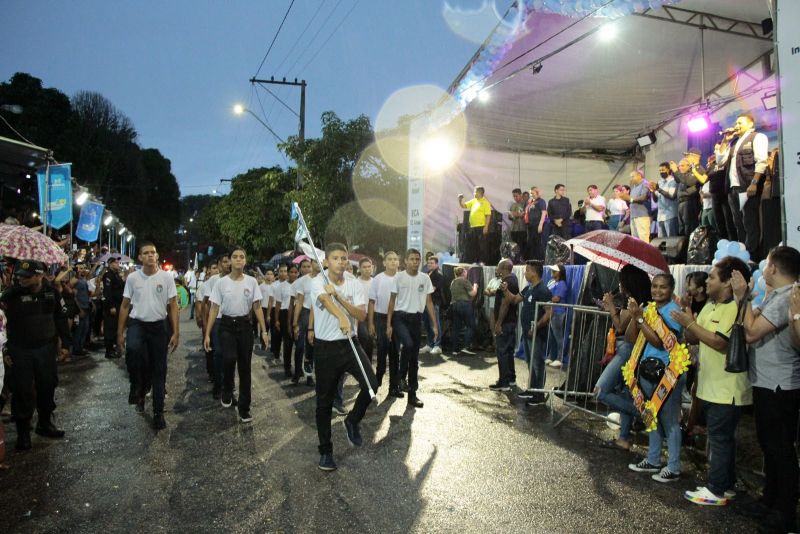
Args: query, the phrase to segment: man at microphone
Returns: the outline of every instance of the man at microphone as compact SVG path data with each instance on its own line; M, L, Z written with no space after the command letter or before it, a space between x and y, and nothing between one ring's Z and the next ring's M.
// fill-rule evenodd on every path
M724 131L722 141L715 146L717 166L723 167L730 186L728 199L736 228L738 240L744 243L754 261L758 261L760 257L759 247L761 238L759 219L760 198L763 187L763 177L767 166L768 152L768 138L762 133L756 132L754 118L749 112L739 115L733 128Z

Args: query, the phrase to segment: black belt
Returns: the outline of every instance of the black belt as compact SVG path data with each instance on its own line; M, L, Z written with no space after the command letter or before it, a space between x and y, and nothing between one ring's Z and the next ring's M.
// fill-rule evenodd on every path
M251 324L249 315L241 316L230 316L224 315L220 318L221 324L232 325L236 326L244 323Z

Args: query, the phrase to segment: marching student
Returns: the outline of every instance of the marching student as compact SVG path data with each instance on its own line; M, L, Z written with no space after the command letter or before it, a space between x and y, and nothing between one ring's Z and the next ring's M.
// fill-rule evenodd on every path
M316 393L317 397L316 422L319 440L320 461L318 467L324 471L336 470L331 439L331 418L334 399L340 380L347 372L359 381L360 392L351 411L344 421L348 442L355 447L363 445L359 425L370 402L369 386L375 387L377 382L372 367L355 339L355 321L366 321L366 299L361 284L353 278L345 277L344 272L348 267L347 248L341 243L331 243L324 249L328 266L327 275L329 283L321 276L315 277L311 284L312 305L314 310L314 363L316 378ZM362 374L353 352L354 345L364 370Z
M394 278L398 271L399 263L399 255L393 251L387 251L384 256L383 264L385 270L374 278L370 286L368 310L368 327L370 335L377 339L377 355L376 374L379 388L387 366L387 354L389 367L389 395L398 398L403 398L404 394L399 390L399 356L396 344L396 340L387 335L387 321L388 305Z
M210 312L210 297L217 282L222 278L229 274L231 267L230 258L228 254L222 254L217 263L219 273L210 277L206 282L203 294L203 310L206 315L205 322L206 328L210 329L210 333L212 341L213 361L213 386L212 395L214 400L219 400L221 396L223 377L223 359L222 352L219 342L219 323L217 323L215 328L211 329ZM204 335L209 332L204 332Z
M313 360L313 345L307 341L309 330L313 331L313 326L309 327L309 321L311 309L311 284L316 276L322 271L317 261L304 260L303 264L308 264L309 271L297 280L293 286L295 294L294 311L294 336L296 340L295 351L295 368L292 383L298 384L301 376L306 375L306 384L314 387L314 380L312 375L311 364Z
M179 319L175 281L170 273L160 269L158 265L158 253L154 244L150 242L140 244L138 257L143 269L131 273L126 280L120 311L117 333L117 346L121 348L126 345L125 335L127 326L127 352L131 363L132 377L135 387L136 407L138 412L143 412L147 385L152 384L153 426L156 430L167 428L163 414L168 351L175 352L179 341ZM172 334L169 338L166 324L168 314Z
M271 287L271 296L273 305L271 306L272 314L270 318L271 330L271 351L275 360L280 360L282 342L283 338L280 328L280 319L281 315L283 283L288 279L288 275L287 266L282 264L277 268L277 279Z
M262 313L264 317L267 330L270 333L271 324L272 308L274 301L272 294L272 290L275 280L275 273L271 270L267 270L264 275L263 282L259 285L262 295L261 308L262 306ZM262 343L262 350L267 350L267 345Z
M431 320L434 338L438 337L438 330L433 303L431 298L434 288L428 275L419 271L421 256L417 249L408 249L405 258L406 270L398 273L393 280L387 311L387 336L391 338L394 332L396 336L396 343L402 345L400 365L401 380L405 382L406 372L408 376L408 406L421 408L425 405L417 397L418 383L419 354L421 339L421 317L426 308Z
M246 254L243 248L235 247L231 254L232 273L216 282L211 295L210 326L212 330L219 314L220 330L220 344L223 356L223 386L221 402L223 407L230 407L233 402L234 373L238 363L239 387L239 399L238 403L239 417L242 423L253 422L250 414L251 392L251 363L253 343L253 333L249 314L252 309L262 333L262 341L266 344L269 338L261 308L262 295L255 278L242 272L246 263ZM211 348L211 337L207 330L204 340L204 345L207 350Z
M357 337L368 359L372 361L374 346L373 336L369 333L368 321L359 321L357 328ZM362 258L359 262L358 280L362 285L365 294L368 298L373 281L372 275L373 271L373 266L372 261L368 258Z
M275 296L276 304L280 303L277 323L282 339L285 376L288 380L292 378L291 363L292 349L294 344L292 318L293 320L293 305L292 286L297 279L299 271L297 265L292 265L287 268L287 278L278 285Z
M206 291L209 287L205 282L198 287L196 295L195 318L196 323L201 332L204 333L207 322L208 314L206 307L208 303L206 299ZM206 359L206 369L211 383L214 383L214 369L213 350L207 350L203 347ZM211 278L219 273L217 261L210 264L206 273L206 278Z

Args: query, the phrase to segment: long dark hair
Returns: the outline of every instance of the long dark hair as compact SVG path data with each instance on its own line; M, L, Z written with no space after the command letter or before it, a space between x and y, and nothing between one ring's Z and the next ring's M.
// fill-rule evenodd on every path
M619 273L619 282L623 292L628 296L634 298L638 304L645 303L652 300L651 291L651 282L647 273L635 266L628 264L623 267Z

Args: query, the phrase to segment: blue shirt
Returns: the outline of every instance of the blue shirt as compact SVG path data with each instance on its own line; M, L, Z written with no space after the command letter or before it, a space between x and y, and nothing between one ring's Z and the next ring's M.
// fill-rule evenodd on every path
M527 285L521 292L523 299L520 314L520 324L526 336L531 327L531 323L540 319L544 314L545 308L540 305L538 317L534 314L537 302L551 302L552 294L541 280L536 286ZM547 339L548 328L541 328L535 332L540 339Z
M669 303L661 307L658 311L662 319L670 330L674 332L680 342L682 338L682 326L671 318L670 311L680 311L680 307L674 301L670 301ZM669 364L669 353L664 349L657 349L649 343L646 343L641 359L653 357L662 360L666 366Z
M678 185L674 178L670 175L667 179L661 178L658 182L657 198L658 200L658 221L667 221L678 217L678 202L677 198L678 190Z
M630 202L630 212L631 220L640 217L649 217L648 204L650 203L646 199L644 203L640 203ZM649 199L649 193L650 193L647 181L643 179L641 183L632 187L630 193L630 197L633 198L639 197L647 195Z
M548 283L548 287L553 297L560 297L559 304L567 304L567 298L568 290L566 282L561 280L556 281L551 287ZM555 306L552 309L552 315L561 315L567 312L565 307Z

